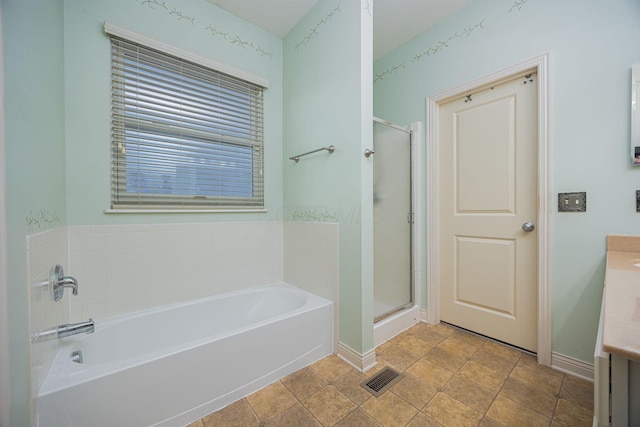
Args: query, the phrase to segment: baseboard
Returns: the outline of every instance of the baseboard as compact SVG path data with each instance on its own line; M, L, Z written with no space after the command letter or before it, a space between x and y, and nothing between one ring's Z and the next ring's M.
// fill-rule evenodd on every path
M429 319L427 310L423 308L421 308L420 311L420 321L424 323L429 323Z
M337 356L356 369L361 372L364 373L371 369L377 365L376 354L374 349L363 355L362 355L341 342L338 342Z
M584 362L571 357L556 353L552 353L551 360L551 367L559 371L570 374L590 382L594 382L594 365L591 363Z

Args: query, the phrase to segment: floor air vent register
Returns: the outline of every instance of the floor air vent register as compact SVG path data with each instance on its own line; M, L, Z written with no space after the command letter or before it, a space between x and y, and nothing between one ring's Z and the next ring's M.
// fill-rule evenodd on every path
M386 367L377 374L365 381L360 385L376 397L381 395L404 377L405 376L389 367Z

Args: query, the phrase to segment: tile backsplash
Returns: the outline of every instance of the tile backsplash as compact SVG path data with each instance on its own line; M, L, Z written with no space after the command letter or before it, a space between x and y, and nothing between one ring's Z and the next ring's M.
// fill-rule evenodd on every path
M69 272L79 281L79 295L70 299L70 315L73 322L91 318L98 319L242 288L283 281L283 225L279 222L217 222L219 223L98 226L69 226Z

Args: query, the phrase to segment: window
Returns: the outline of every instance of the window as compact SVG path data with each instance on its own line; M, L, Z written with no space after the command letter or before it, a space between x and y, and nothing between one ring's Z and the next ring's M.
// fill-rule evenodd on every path
M112 105L111 180L111 209L248 209L264 207L263 184L263 96L264 87L116 36L111 35Z

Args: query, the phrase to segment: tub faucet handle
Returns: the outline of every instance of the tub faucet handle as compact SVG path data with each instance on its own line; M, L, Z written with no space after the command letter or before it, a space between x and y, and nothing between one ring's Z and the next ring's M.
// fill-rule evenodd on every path
M64 292L64 288L71 288L73 295L78 295L78 284L77 280L73 277L69 276L64 276L64 271L62 266L58 264L53 267L51 271L50 280L50 284L54 297L54 301L59 301L63 296Z

